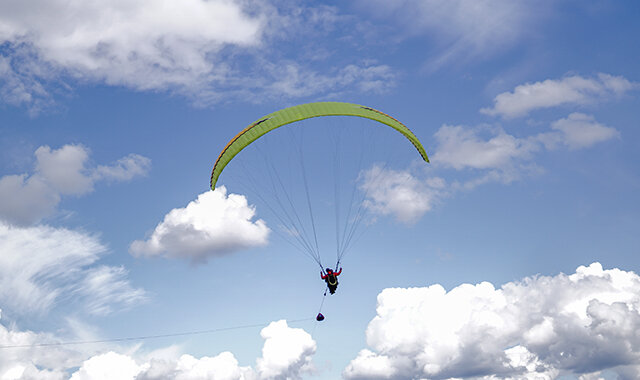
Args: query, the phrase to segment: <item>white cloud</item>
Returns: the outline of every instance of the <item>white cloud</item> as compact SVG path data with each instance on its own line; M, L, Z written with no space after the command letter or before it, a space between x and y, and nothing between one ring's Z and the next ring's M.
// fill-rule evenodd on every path
M494 182L509 183L520 179L524 176L538 175L544 170L536 164L536 156L544 151L564 147L573 150L590 148L599 143L615 138L620 135L616 129L597 122L593 116L580 113L572 113L566 118L560 119L551 123L551 130L522 137L511 135L501 128L486 125L474 127L443 125L434 135L436 144L431 156L431 166L436 170L451 168L460 171L467 170L469 175L459 180L447 182L439 176L417 176L408 171L394 171L375 166L361 174L360 187L365 193L364 207L375 214L395 216L402 223L414 223L442 199L451 195L458 191L469 191L481 185Z
M93 172L92 178L95 180L120 181L127 181L137 176L145 176L149 170L151 164L151 160L143 156L136 154L130 154L118 160L112 165L98 165Z
M311 370L311 359L316 350L316 343L308 333L301 329L289 328L285 320L282 320L277 322L273 322L261 331L261 335L265 342L262 351L262 357L258 359L256 367L261 379L294 379L299 378L299 374Z
M258 101L266 96L293 97L341 92L353 88L369 92L381 92L391 87L393 75L387 66L334 61L329 65L314 66L318 49L329 52L323 59L329 59L332 54L318 38L334 31L337 24L353 26L354 20L338 14L337 8L321 5L308 6L258 0L239 1L219 0L171 0L167 1L133 0L126 2L68 1L58 0L24 3L14 0L0 4L0 43L4 46L0 61L0 94L6 103L27 106L33 115L52 105L55 94L75 83L103 83L131 88L138 91L159 90L185 95L197 105L202 106L234 97ZM296 45L290 52L299 59L283 59L282 45ZM283 41L276 50L269 46ZM312 45L318 48L305 48Z
M540 154L544 149L551 150L563 146L573 150L590 148L596 144L618 137L620 133L615 129L597 122L593 116L580 113L572 113L567 117L551 123L551 131L520 137L508 134L503 129L484 126L472 128L460 126L443 125L434 135L437 145L431 157L433 166L460 170L471 169L481 173L474 178L450 184L452 189L470 190L482 184L493 182L511 183L524 175L538 174L543 170L535 164L536 154Z
M136 376L142 369L130 357L113 352L109 352L104 354L95 356L85 361L80 369L71 376L71 380L109 380L113 379L126 380L134 380Z
M438 145L433 156L433 162L439 164L459 170L464 168L485 169L501 168L510 165L515 160L532 158L532 153L540 148L534 140L517 138L508 134L503 129L465 128L461 126L452 126L444 125L434 134ZM492 135L487 140L483 139L482 133L488 131Z
M550 123L550 130L533 134L510 134L500 127L483 125L474 127L443 125L434 135L437 144L431 155L432 165L436 168L451 168L459 171L466 170L470 176L460 181L451 182L449 188L451 192L459 190L471 190L480 185L492 182L510 183L528 175L538 175L544 170L536 162L536 156L544 152L562 147L574 150L590 148L599 143L619 137L620 133L614 128L600 123L591 115L574 112L563 118ZM525 115L534 109L557 106L564 104L585 104L622 95L639 85L624 78L600 73L597 78L591 79L575 76L518 86L513 92L500 94L495 99L494 109L482 109L482 112L492 115L501 115L506 118Z
M125 181L147 173L150 166L150 159L139 155L131 154L119 160L113 165L102 165L95 168L86 167L89 159L89 150L83 146L70 144L53 150L48 146L41 146L35 152L36 162L33 174L7 175L0 178L0 218L10 222L23 225L37 222L54 212L63 195L81 195L92 191L95 182L102 180L115 181Z
M285 319L271 323L262 329L261 333L264 343L261 357L257 358L255 367L241 366L234 355L227 351L214 356L205 356L198 358L188 354L181 353L182 349L177 346L146 352L140 351L141 345L127 348L104 344L93 345L56 345L56 343L68 341L99 340L97 336L81 331L75 338L65 339L49 334L17 330L15 325L9 328L0 323L0 351L0 379L91 380L115 379L148 380L194 380L205 379L228 380L296 380L312 370L312 357L315 353L316 345L310 334L299 328L289 327ZM48 346L36 346L39 344L51 344Z
M7 175L0 178L0 220L6 220L13 223L20 224L27 224L34 223L42 219L44 216L52 214L61 198L60 194L53 191L45 180L40 176L35 175L30 177L24 174L22 175Z
M198 359L190 355L182 355L177 361L171 360L151 360L147 369L141 373L135 378L138 380L194 380L199 379L234 380L247 380L256 379L255 375L250 367L241 367L234 355L230 352L223 352L213 357L203 357Z
M213 191L208 191L199 195L197 199L191 202L184 208L177 208L170 211L156 227L151 235L146 241L136 240L130 245L130 252L135 255L146 256L160 256L189 259L193 262L204 262L210 258L253 247L267 245L270 230L262 219L252 221L256 213L254 206L249 206L247 199L243 196L236 194L227 194L226 188L222 186Z
M86 308L89 313L99 315L109 314L114 311L112 306L117 305L120 310L129 308L137 304L146 299L146 294L144 290L133 288L127 278L128 272L122 267L103 266L105 265L87 270L86 276L79 287L79 291L87 296L86 304Z
M205 356L198 359L185 353L176 358L146 356L142 361L127 354L116 353L112 351L92 357L84 361L79 369L71 375L71 380L101 380L105 379L158 380L192 380L205 379L228 380L253 380L298 379L310 369L311 357L315 352L316 344L310 335L301 329L288 327L286 321L282 320L270 324L261 331L261 336L265 339L262 357L257 359L256 369L246 366L240 366L238 361L231 352L224 352L212 357Z
M343 377L349 379L353 378L372 379L392 379L396 374L396 370L395 365L389 357L377 354L367 349L363 349L358 354L356 358L351 361L348 367L344 370Z
M303 97L321 94L328 98L334 98L346 92L355 90L366 93L385 93L394 87L396 83L396 74L389 65L378 64L372 60L356 64L349 64L343 67L332 67L327 70L319 70L295 61L279 61L260 60L259 65L263 73L256 77L248 75L238 79L235 87L224 90L226 94L236 96L248 101L259 102L266 96L288 98Z
M521 178L524 173L531 175L539 173L542 169L535 164L530 162L535 158L534 154L542 148L538 136L519 138L506 133L503 129L483 126L473 128L444 125L434 134L437 144L431 160L434 167L452 168L458 170L471 169L471 177L460 181L453 181L450 186L451 191L463 190L468 191L487 183L493 182L510 183Z
M552 123L551 127L555 132L541 134L539 138L549 150L556 148L558 144L565 145L572 150L590 147L600 142L603 142L620 136L620 134L615 128L609 127L597 122L593 116L580 113L572 113L566 118L560 119Z
M16 106L21 106L25 105L29 107L29 113L34 116L51 106L51 101L50 96L41 82L46 82L47 78L41 77L35 78L33 74L28 73L29 67L21 64L14 68L12 64L12 59L0 55L0 98L8 104ZM13 58L13 61L23 62L24 58L20 57L18 58Z
M572 275L538 276L508 283L497 289L490 283L463 284L447 292L440 284L421 288L395 288L383 290L378 296L377 315L369 324L366 334L370 349L362 350L343 372L347 379L468 378L499 379L503 378L552 379L560 373L590 374L609 369L620 373L633 372L640 366L640 312L640 275L616 269L604 270L598 262L587 267L581 266Z
M632 82L623 77L600 73L596 78L585 78L577 75L566 77L560 80L548 79L541 82L529 83L517 86L512 92L501 93L495 97L493 107L480 109L482 113L494 116L501 116L505 118L512 118L524 116L533 110L571 104L584 105L618 97L631 90L638 87L638 83Z
M51 309L56 303L63 300L81 302L90 314L105 314L111 311L111 306L117 305L119 309L132 306L146 299L144 291L132 288L125 276L126 272L121 268L101 267L95 268L91 267L107 250L96 237L80 232L43 226L20 228L0 222L0 298L0 302L15 313L45 312Z
M361 174L360 187L365 193L364 207L376 214L393 215L398 220L404 223L415 223L424 213L428 212L439 199L445 195L444 189L445 185L444 180L437 177L422 181L415 177L407 171L396 171L375 165L370 169L365 171Z
M41 146L35 152L37 162L35 170L49 185L53 191L65 195L80 195L92 191L93 182L88 174L85 164L89 157L89 153L87 149L78 145L66 145L57 150L53 150L48 146Z
M386 65L376 65L371 63L360 66L351 64L342 69L338 78L343 85L347 85L352 84L358 88L362 93L376 93L378 94L386 92L395 86L396 75L390 66Z
M223 64L214 64L208 60L208 55L218 52L226 46L245 46L258 44L262 35L263 21L261 16L250 16L240 3L222 0L210 1L193 0L160 2L145 0L122 2L69 1L53 0L27 4L17 1L3 2L0 6L0 41L30 46L40 60L81 79L103 80L109 84L124 84L140 89L160 88L173 84L193 84L199 78L218 74L223 75L226 68Z
M64 369L78 365L83 357L77 352L64 347L53 346L45 347L28 347L31 345L41 343L52 343L57 341L53 334L43 333L37 333L30 331L18 331L14 325L9 329L0 322L0 346L27 346L18 348L0 348L0 379L28 379L59 380L68 379Z

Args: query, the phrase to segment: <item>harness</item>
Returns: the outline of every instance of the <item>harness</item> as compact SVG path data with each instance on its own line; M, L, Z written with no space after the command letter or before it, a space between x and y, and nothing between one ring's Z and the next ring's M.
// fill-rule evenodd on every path
M328 285L332 286L337 285L338 281L336 276L332 274L327 274L327 276L326 280Z

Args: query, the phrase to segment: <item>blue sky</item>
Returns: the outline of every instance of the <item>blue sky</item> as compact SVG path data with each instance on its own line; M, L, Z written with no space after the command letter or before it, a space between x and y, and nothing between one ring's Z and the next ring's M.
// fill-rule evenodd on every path
M209 0L100 2L58 1L3 1L0 8L0 378L5 379L535 379L635 379L640 377L640 255L639 93L640 4L633 1L382 0L309 2ZM336 155L330 137L344 126L367 130L362 121L334 119L266 137L258 148L241 153L222 175L216 192L209 191L209 175L216 157L234 135L261 116L289 106L316 101L341 101L362 104L387 112L408 126L422 142L432 162L423 164L409 142L382 127L340 136L342 160L353 163L361 152L368 158L337 182L345 194L354 189L364 197L363 233L346 256L338 292L324 301L325 322L314 322L324 291L316 263L290 245L270 205L241 183L241 175L253 175L259 187L272 184L255 163L266 155L284 176L300 174L286 166L302 157L289 142L301 138L325 263L334 257L333 173L328 168ZM217 332L128 341L112 339L225 329ZM287 186L304 206L305 194L295 179ZM38 346L77 341L103 341L93 344Z

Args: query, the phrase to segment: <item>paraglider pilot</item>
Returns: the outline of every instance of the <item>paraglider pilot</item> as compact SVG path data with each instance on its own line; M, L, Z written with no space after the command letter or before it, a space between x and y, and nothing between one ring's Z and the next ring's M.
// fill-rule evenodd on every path
M321 273L321 278L327 283L327 287L328 287L331 294L334 294L336 290L338 285L338 281L337 276L341 275L342 269L341 267L338 272L334 272L331 268L326 268L326 274Z

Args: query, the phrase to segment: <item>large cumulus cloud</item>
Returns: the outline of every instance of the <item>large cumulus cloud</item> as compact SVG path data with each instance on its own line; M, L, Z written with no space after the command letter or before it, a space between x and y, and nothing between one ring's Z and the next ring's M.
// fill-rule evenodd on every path
M438 285L420 288L401 288L385 289L378 297L377 316L370 322L366 333L369 349L362 350L343 372L347 379L397 379L420 378L437 379L460 378L531 378L552 379L562 373L589 375L607 369L615 371L623 378L638 378L640 363L640 277L634 273L616 269L604 270L598 262L587 267L581 266L572 275L538 276L508 283L497 289L491 283L463 284L449 291Z

